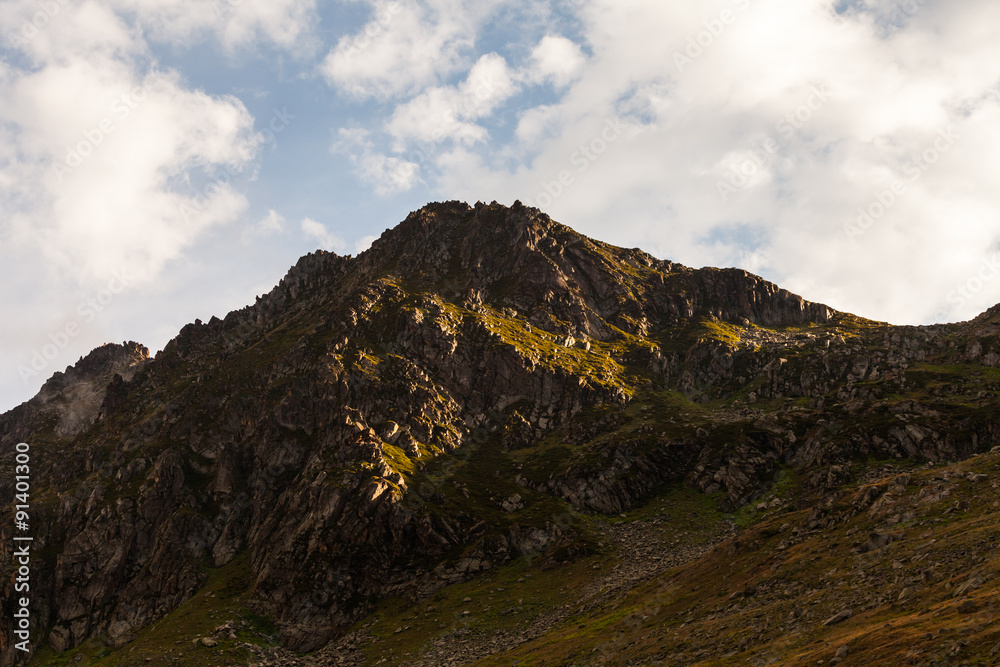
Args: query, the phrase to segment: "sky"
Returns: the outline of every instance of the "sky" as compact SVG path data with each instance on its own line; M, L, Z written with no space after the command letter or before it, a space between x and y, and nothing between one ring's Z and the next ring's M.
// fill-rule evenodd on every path
M0 412L31 398L46 379L102 343L137 340L156 352L187 323L243 307L274 286L299 257L318 248L353 255L426 202L453 199L534 205L583 234L692 266L741 266L809 299L880 321L914 324L967 320L1000 301L1000 4L992 0L476 0L3 0L0 14Z

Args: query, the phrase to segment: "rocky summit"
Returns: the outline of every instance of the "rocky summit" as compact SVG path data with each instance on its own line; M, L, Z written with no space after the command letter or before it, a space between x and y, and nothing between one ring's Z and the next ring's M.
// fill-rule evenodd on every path
M273 290L242 310L187 326L153 358L137 343L103 346L47 382L36 397L0 417L0 607L0 664L21 661L7 610L15 609L13 538L15 445L29 442L32 454L32 665L184 665L997 664L1000 660L998 520L1000 477L1000 306L967 323L916 327L889 326L811 303L741 269L693 269L582 236L534 208L447 202L417 210L355 258L320 251L302 258Z

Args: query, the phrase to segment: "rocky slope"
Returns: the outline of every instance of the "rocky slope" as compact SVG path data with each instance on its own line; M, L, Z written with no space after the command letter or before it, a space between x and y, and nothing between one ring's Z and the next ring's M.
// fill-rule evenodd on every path
M34 453L33 530L36 554L32 606L35 643L50 653L88 650L97 642L128 652L198 600L211 606L218 578L259 633L293 652L307 652L357 641L358 623L389 598L416 604L529 561L544 568L568 568L618 552L598 517L631 512L672 489L691 488L723 514L745 511L790 474L797 478L797 498L854 482L876 458L936 463L961 460L999 444L996 391L1000 381L1000 312L996 309L967 324L893 328L810 303L742 270L692 269L581 236L532 208L448 202L414 212L355 259L322 252L303 257L272 292L221 320L189 325L153 359L136 343L101 348L46 384L39 396L0 418L0 499L12 498L13 445L29 441ZM12 580L9 506L0 525L1 574ZM254 644L222 629L220 638L238 660L255 657ZM495 653L546 633L547 626L495 644ZM0 662L14 660L10 630L0 631ZM679 540L656 562L678 564ZM706 543L722 540L731 529L721 526ZM7 609L13 586L3 585L0 598ZM615 589L630 590L637 580L624 577Z

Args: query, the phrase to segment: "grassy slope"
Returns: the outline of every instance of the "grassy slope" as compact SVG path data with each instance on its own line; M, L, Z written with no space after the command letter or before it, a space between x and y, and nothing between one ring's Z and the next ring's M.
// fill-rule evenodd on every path
M30 664L39 666L80 665L98 667L179 664L195 666L246 665L253 654L238 644L250 643L265 646L276 645L273 635L274 629L270 622L258 616L245 607L244 600L252 584L249 568L249 552L244 552L223 568L208 570L209 576L203 587L190 599L166 617L142 630L134 641L116 651L99 640L91 640L72 650L58 655L46 648L38 652ZM213 636L214 629L231 620L238 626L236 640L220 639L218 646L210 648L193 640Z
M844 486L827 513L841 517L835 525L809 531L810 509L758 511L749 506L737 514L723 515L715 509L714 499L680 487L670 488L643 506L611 521L623 524L659 519L669 545L698 544L720 521L741 519L753 525L700 559L635 587L629 593L570 616L540 637L477 664L491 665L646 664L678 660L686 664L812 664L832 658L839 646L849 646L848 664L920 664L929 660L988 660L1000 640L998 595L1000 564L993 547L1000 539L994 497L1000 474L1000 454L986 454L959 464L911 469L908 486L887 492L892 501L854 509L869 486L892 486L894 477ZM599 542L594 554L559 566L522 559L461 584L453 585L416 604L400 599L388 599L358 625L374 640L361 646L368 664L405 665L427 650L488 635L498 630L513 632L528 628L535 618L561 606L578 604L594 569L614 568L618 559L610 545ZM206 587L174 613L140 633L134 642L115 652L92 641L65 655L38 654L36 665L80 664L85 665L170 664L210 665L246 664L252 654L228 640L211 649L191 642L229 619L250 621L239 640L268 645L267 628L242 606L248 585L244 561L211 572ZM898 540L877 551L857 553L871 532L892 533ZM956 588L978 574L984 581L966 596L955 597ZM845 607L855 615L828 628L823 622ZM595 517L579 517L579 526L598 536ZM783 492L798 494L796 482L785 476ZM969 473L985 474L986 478L970 482ZM975 608L958 607L969 599Z
M1000 649L999 559L994 548L1000 536L995 488L1000 485L1000 454L988 454L954 465L914 470L906 488L890 492L891 502L815 532L806 528L810 510L789 511L765 517L750 529L697 561L634 590L627 600L607 607L517 649L480 663L490 665L601 664L613 656L615 664L760 664L805 665L830 660L843 645L849 648L844 664L952 664L994 664ZM869 485L847 485L831 511L849 510ZM859 553L872 531L895 536L896 541L883 548ZM843 609L852 609L853 617L829 626L823 623ZM979 585L962 596L958 588L971 580ZM985 474L987 478L970 482L969 473ZM943 498L936 497L942 487L951 491ZM793 529L804 531L802 538L792 538Z

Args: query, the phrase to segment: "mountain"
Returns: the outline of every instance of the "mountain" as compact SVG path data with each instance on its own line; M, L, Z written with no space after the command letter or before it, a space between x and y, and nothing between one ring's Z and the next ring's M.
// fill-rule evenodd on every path
M584 237L533 208L447 202L417 210L356 258L320 252L302 257L274 290L238 312L185 326L153 359L139 343L103 346L47 382L37 397L0 417L0 498L14 498L14 450L19 441L32 445L32 607L34 664L206 664L460 664L540 660L538 664L773 663L858 659L887 641L871 629L920 598L914 577L951 599L943 571L984 579L961 595L987 590L993 555L974 544L998 534L979 468L997 459L1000 306L965 324L895 328L809 302L741 269L693 269ZM0 515L0 599L5 610L15 607L12 503ZM960 556L923 561L944 526L982 532ZM849 658L812 645L848 628L856 634ZM960 630L951 659L1000 638ZM0 661L18 660L11 627L0 631ZM936 646L950 601L925 618ZM955 499L957 507L928 524L922 508Z

